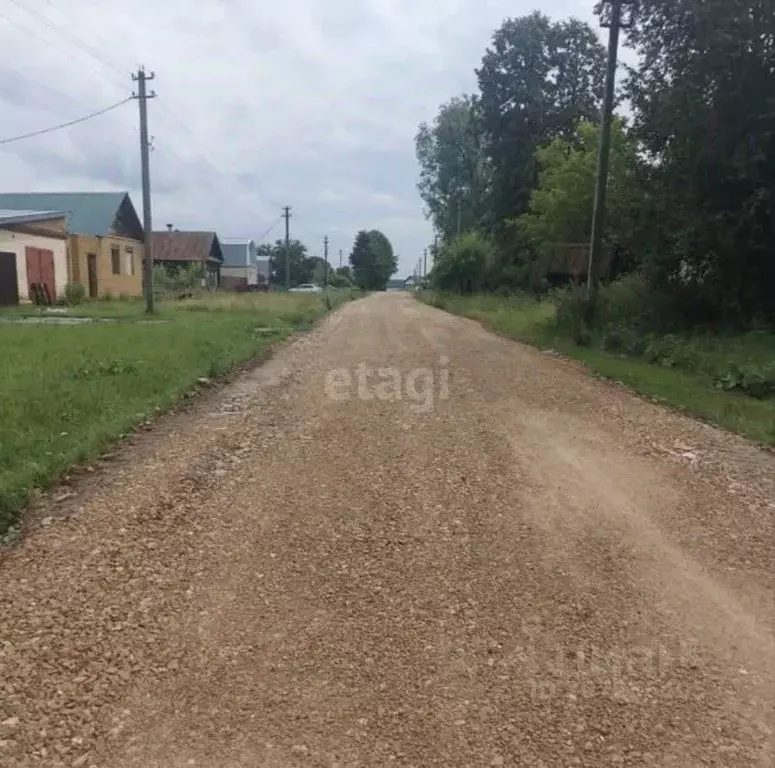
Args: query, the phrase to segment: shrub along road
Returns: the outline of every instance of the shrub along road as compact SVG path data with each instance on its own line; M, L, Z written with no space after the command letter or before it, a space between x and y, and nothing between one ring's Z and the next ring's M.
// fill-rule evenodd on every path
M0 556L0 763L79 766L498 765L771 765L775 681L772 559L775 459L750 443L634 397L615 385L588 377L579 365L492 335L476 324L399 296L382 294L345 306L273 360L123 449L113 469L87 478L77 497ZM366 378L359 364L396 370ZM387 399L392 387L401 386L401 398Z

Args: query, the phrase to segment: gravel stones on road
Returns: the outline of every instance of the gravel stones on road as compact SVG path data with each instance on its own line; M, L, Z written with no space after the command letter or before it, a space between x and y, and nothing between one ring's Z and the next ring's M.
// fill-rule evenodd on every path
M772 558L775 458L732 436L645 402L562 361L489 334L477 325L424 306L403 295L380 295L347 305L312 332L224 390L210 391L190 412L170 417L123 449L115 462L74 482L74 497L55 503L15 545L0 553L0 765L102 766L473 765L771 765L775 658ZM332 398L327 384L331 371L348 371L353 385L345 398ZM416 389L379 389L380 371L391 368ZM372 370L366 389L356 386L363 366ZM442 368L449 376L447 397L440 388Z

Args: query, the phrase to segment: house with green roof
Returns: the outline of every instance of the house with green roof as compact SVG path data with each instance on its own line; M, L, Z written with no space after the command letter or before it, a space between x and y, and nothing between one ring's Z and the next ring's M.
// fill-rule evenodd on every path
M88 192L83 193L0 193L0 209L24 211L59 211L63 213L67 235L67 262L68 282L82 284L91 298L122 295L141 296L145 250L142 224L127 192Z

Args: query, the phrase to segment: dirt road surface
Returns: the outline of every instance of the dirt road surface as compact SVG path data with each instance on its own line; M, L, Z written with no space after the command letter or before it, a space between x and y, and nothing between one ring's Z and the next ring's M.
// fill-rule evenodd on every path
M348 305L266 364L182 414L165 419L76 486L76 496L45 509L19 542L0 554L0 766L432 766L773 765L774 641L773 537L775 457L739 439L643 401L613 384L592 379L578 365L489 334L476 324L416 303L407 295L379 295Z

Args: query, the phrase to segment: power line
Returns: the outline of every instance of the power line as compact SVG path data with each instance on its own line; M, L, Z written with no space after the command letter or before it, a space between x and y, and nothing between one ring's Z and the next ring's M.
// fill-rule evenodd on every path
M245 191L252 195L255 194L255 189L250 188L234 174L222 170L213 165L204 153L206 150L202 141L197 136L185 120L178 116L167 104L160 102L159 106L171 116L189 135L202 151L201 157L208 166L216 173L232 180ZM266 196L265 201L276 207L281 207L278 202Z
M95 49L67 32L63 31L62 28L55 24L45 15L35 10L16 0L9 0L17 7L40 20L43 24L64 37L77 46L81 48L103 64L114 70L123 77L124 73Z
M17 0L10 0L14 5L39 20L46 26L92 57L103 65L124 78L126 73L118 66L99 51L71 33L52 21L49 17ZM215 174L235 183L244 191L251 195L255 195L256 189L251 189L234 174L223 170L215 166L209 159L205 153L209 151L205 146L205 142L201 141L187 123L174 112L164 101L160 99L158 106L179 124L195 143L199 145L199 154L205 165ZM106 72L99 72L92 67L88 67L94 72L107 80L112 84L117 85L115 75L108 76ZM266 196L263 201L274 207L281 207L279 203ZM53 8L57 8L64 13L63 9L51 0L45 0ZM37 33L19 24L32 35L42 39ZM168 146L167 151L174 157L180 161L179 157ZM12 23L19 23L5 16ZM260 185L254 184L262 192Z
M280 215L270 226L258 239L260 241L264 240L271 232L276 226L283 218L283 215Z
M45 15L27 6L18 0L10 0L18 8L41 21L44 25L58 34L99 62L123 78L125 74L122 69L96 49L62 28ZM158 106L179 124L194 142L199 145L199 156L206 166L216 175L236 184L245 192L254 196L256 192L255 186L261 191L261 185L255 184L252 189L234 174L217 167L209 159L206 153L205 142L200 140L188 124L173 111L164 101L160 100ZM113 85L118 85L115 75L88 67L94 73L105 79ZM44 40L38 33L28 28L4 14L0 14L13 23L39 39ZM262 202L279 207L279 203L266 196ZM181 163L181 158L168 146L166 151ZM50 0L45 1L53 8L57 8L64 13L60 6Z
M45 134L83 122L106 113L115 109L132 100L133 98L129 97L125 99L101 110L80 118L48 128L13 137L6 139L0 140L0 145L2 145L37 136Z
M42 36L38 31L31 29L22 23L17 19L12 18L4 13L0 12L0 16L6 19L8 22L17 26L29 35L39 40L48 46L56 43L52 39ZM105 77L104 72L98 71L95 67L83 64L83 66L101 77ZM117 81L112 80L109 82L122 90L126 90L124 85L118 85Z
M22 10L41 21L44 25L58 34L102 64L115 72L123 78L125 74L119 67L94 48L73 35L65 31L43 14L26 6L18 0L11 0L12 3ZM249 188L234 175L226 172L214 165L202 151L204 143L200 141L185 121L176 115L170 107L160 100L158 106L178 123L200 147L200 157L208 168L216 174L237 183L242 189L250 194L255 194L255 190ZM33 31L2 13L6 19L19 26L30 34L47 43L49 42ZM114 75L109 76L105 71L100 72L92 67L88 67L91 71L106 79L112 84L118 85ZM279 203L266 198L265 202L279 208ZM168 147L168 152L181 161L179 157ZM53 2L48 3L53 7L58 7Z

